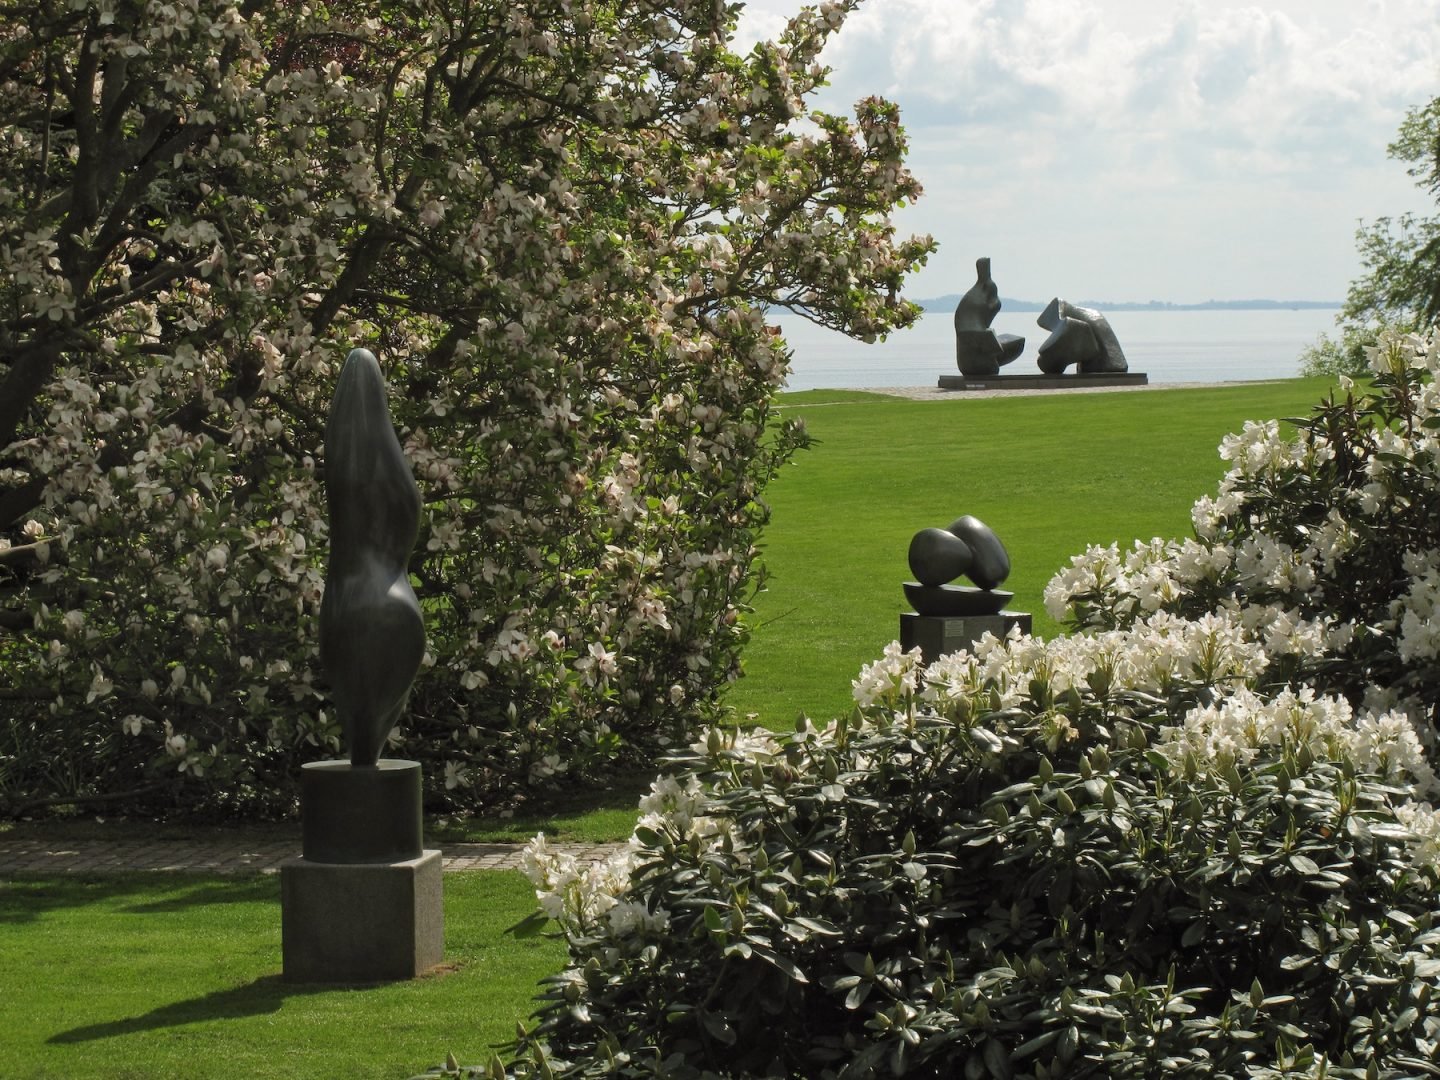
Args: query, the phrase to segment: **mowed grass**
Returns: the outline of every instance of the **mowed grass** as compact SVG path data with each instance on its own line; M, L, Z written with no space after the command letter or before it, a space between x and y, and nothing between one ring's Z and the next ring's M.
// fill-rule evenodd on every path
M154 1080L161 1077L232 1078L239 1080L328 1078L402 1080L444 1060L449 1049L462 1061L481 1064L530 1012L538 981L563 966L563 946L542 937L519 940L502 932L535 908L530 884L517 872L476 872L445 875L446 971L414 981L359 987L290 985L281 980L279 877L213 877L135 874L84 880L69 877L0 882L0 970L6 974L0 1000L0 1075L9 1080Z
M766 493L774 514L761 542L771 576L750 620L754 633L745 656L745 675L726 698L741 720L750 715L773 730L789 729L800 712L822 721L850 709L849 681L899 633L910 538L924 526L943 527L960 514L973 514L994 528L1008 549L1014 570L1003 588L1016 594L1009 609L1033 613L1035 633L1050 637L1059 629L1043 612L1042 589L1054 573L1088 545L1192 535L1188 509L1196 498L1213 490L1226 468L1216 452L1222 437L1247 421L1306 415L1332 385L1326 378L1131 392L912 401L853 391L816 391L784 396L781 408L804 419L819 445L797 456Z

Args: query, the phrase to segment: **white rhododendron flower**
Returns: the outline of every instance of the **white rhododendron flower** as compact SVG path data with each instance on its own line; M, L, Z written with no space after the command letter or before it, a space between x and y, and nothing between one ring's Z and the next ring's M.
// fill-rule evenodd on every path
M864 667L852 684L852 695L859 706L868 707L877 701L908 697L918 690L920 652L917 648L905 653L898 642L891 642L886 648L882 658Z

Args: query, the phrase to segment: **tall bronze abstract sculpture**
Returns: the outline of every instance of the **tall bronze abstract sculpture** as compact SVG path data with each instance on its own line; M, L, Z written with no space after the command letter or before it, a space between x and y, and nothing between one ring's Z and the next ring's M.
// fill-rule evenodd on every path
M281 866L284 977L305 982L356 982L415 977L443 959L441 852L423 849L421 769L417 762L379 757L398 718L424 654L425 638L421 609L408 581L408 561L418 533L421 498L391 422L379 363L370 352L358 348L349 354L339 378L326 430L325 479L330 518L330 552L319 622L320 653L344 732L350 760L311 762L301 769L302 856Z
M424 654L425 636L421 611L408 579L408 561L418 534L421 497L391 423L383 378L375 356L358 348L349 354L339 379L326 430L325 482L330 521L330 551L319 623L321 657L341 719L352 766L374 766L400 712Z
M957 365L962 374L972 377L996 375L1002 365L1010 363L1022 353L1025 339L1021 336L997 333L989 328L1001 308L997 287L991 276L989 258L979 258L976 263L977 281L961 298L954 314Z

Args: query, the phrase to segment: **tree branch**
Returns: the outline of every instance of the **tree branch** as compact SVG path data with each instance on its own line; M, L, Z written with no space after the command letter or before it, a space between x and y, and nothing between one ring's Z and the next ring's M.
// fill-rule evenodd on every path
M313 333L320 337L362 284L370 279L375 267L389 246L394 232L385 224L373 221L368 224L364 235L356 242L345 270L316 306L309 320Z
M0 564L25 561L33 561L38 560L41 547L49 548L49 541L32 543L4 548L0 548Z
M162 790L167 786L159 782L123 792L113 792L101 794L58 796L24 800L7 805L2 812L5 817L16 818L32 810L47 807L65 805L97 803L106 803L135 798Z
M46 485L45 479L31 479L22 485L0 492L0 527L8 525L33 510L39 503Z
M20 423L33 400L38 395L50 378L61 354L60 342L48 336L31 342L12 357L10 366L0 384L0 447L8 446L16 438Z

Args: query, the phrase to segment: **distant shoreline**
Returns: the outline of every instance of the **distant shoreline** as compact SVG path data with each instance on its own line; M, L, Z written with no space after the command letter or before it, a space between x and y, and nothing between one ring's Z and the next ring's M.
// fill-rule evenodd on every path
M1280 310L1329 310L1342 308L1342 301L1331 301L1250 299L1246 300L1214 300L1187 304L1153 300L1144 302L1128 301L1114 302L1090 300L1074 301L1079 306L1095 308L1105 312L1129 312ZM941 297L914 301L927 312L952 312L959 301L962 294L948 294ZM1014 312L1042 312L1049 303L1007 298L1001 298L1002 309Z

